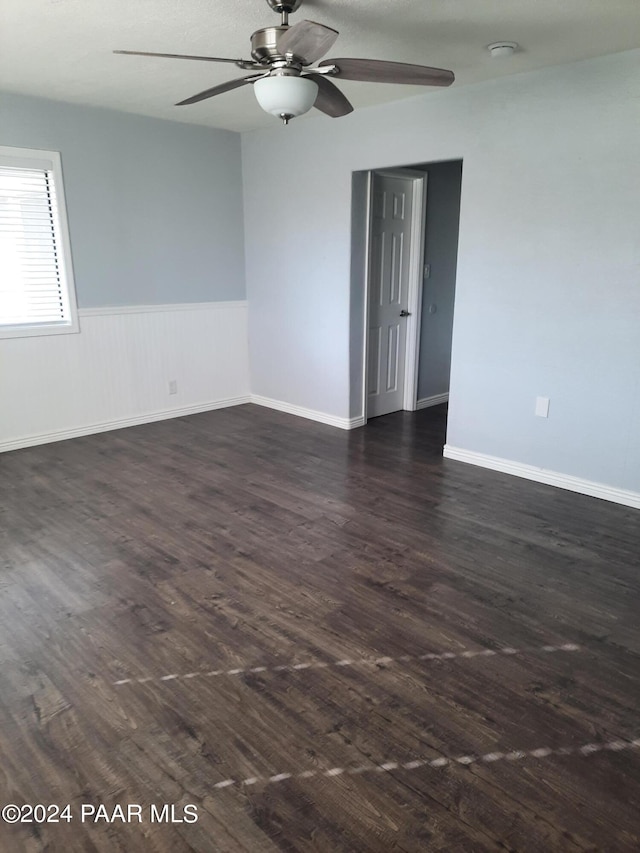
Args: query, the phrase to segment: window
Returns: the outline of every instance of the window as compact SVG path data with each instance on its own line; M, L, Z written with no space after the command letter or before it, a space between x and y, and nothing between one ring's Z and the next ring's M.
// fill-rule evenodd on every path
M55 152L5 147L0 147L0 338L78 332L78 327L70 249L59 154Z

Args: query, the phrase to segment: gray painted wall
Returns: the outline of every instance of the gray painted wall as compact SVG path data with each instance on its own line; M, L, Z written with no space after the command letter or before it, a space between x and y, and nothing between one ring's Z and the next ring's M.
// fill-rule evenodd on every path
M323 116L242 136L246 255L253 392L342 417L362 411L362 349L350 346L350 330L364 324L362 291L351 277L351 201L353 172L406 164L460 159L464 160L448 434L450 445L640 492L640 189L638 100L640 96L640 50L469 86L437 91L333 120ZM549 419L534 417L535 396L551 397ZM277 217L263 215L267 199L282 198Z
M459 221L462 168L460 160L421 167L427 172L427 200L424 262L430 265L430 275L423 284L418 377L418 400L449 392ZM436 307L435 313L428 312L431 305Z
M61 151L78 305L82 308L106 306L236 300L245 298L241 161L240 138L238 134L108 111L0 93L0 145Z

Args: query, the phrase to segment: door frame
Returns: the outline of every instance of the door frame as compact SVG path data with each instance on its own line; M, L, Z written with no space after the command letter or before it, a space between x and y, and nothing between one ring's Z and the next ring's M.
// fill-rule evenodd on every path
M362 408L365 424L367 423L369 346L370 285L373 213L373 187L374 175L411 180L413 185L410 239L409 281L407 298L410 315L407 319L405 350L405 368L402 410L413 411L417 410L417 391L423 281L423 267L426 221L427 186L428 174L417 170L398 168L368 170L367 176L366 197L366 235L364 285L364 319Z

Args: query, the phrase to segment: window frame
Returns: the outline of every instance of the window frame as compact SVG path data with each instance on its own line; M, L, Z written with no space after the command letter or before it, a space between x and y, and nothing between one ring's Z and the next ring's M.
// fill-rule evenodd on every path
M39 323L3 324L0 317L0 339L80 333L79 325L76 292L67 214L61 158L60 153L56 151L0 146L0 167L5 165L51 172L55 190L56 204L53 221L53 229L59 251L57 255L60 269L60 278L64 303L68 317L66 321Z

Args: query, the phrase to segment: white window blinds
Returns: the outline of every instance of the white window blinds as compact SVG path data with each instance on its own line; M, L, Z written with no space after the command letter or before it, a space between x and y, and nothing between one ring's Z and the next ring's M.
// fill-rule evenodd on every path
M31 159L2 156L0 150L0 332L8 330L18 334L27 327L29 334L46 333L68 330L76 321L69 296L70 285L65 264L65 233L62 227L56 183L55 163L35 158ZM32 152L38 156L45 152Z

